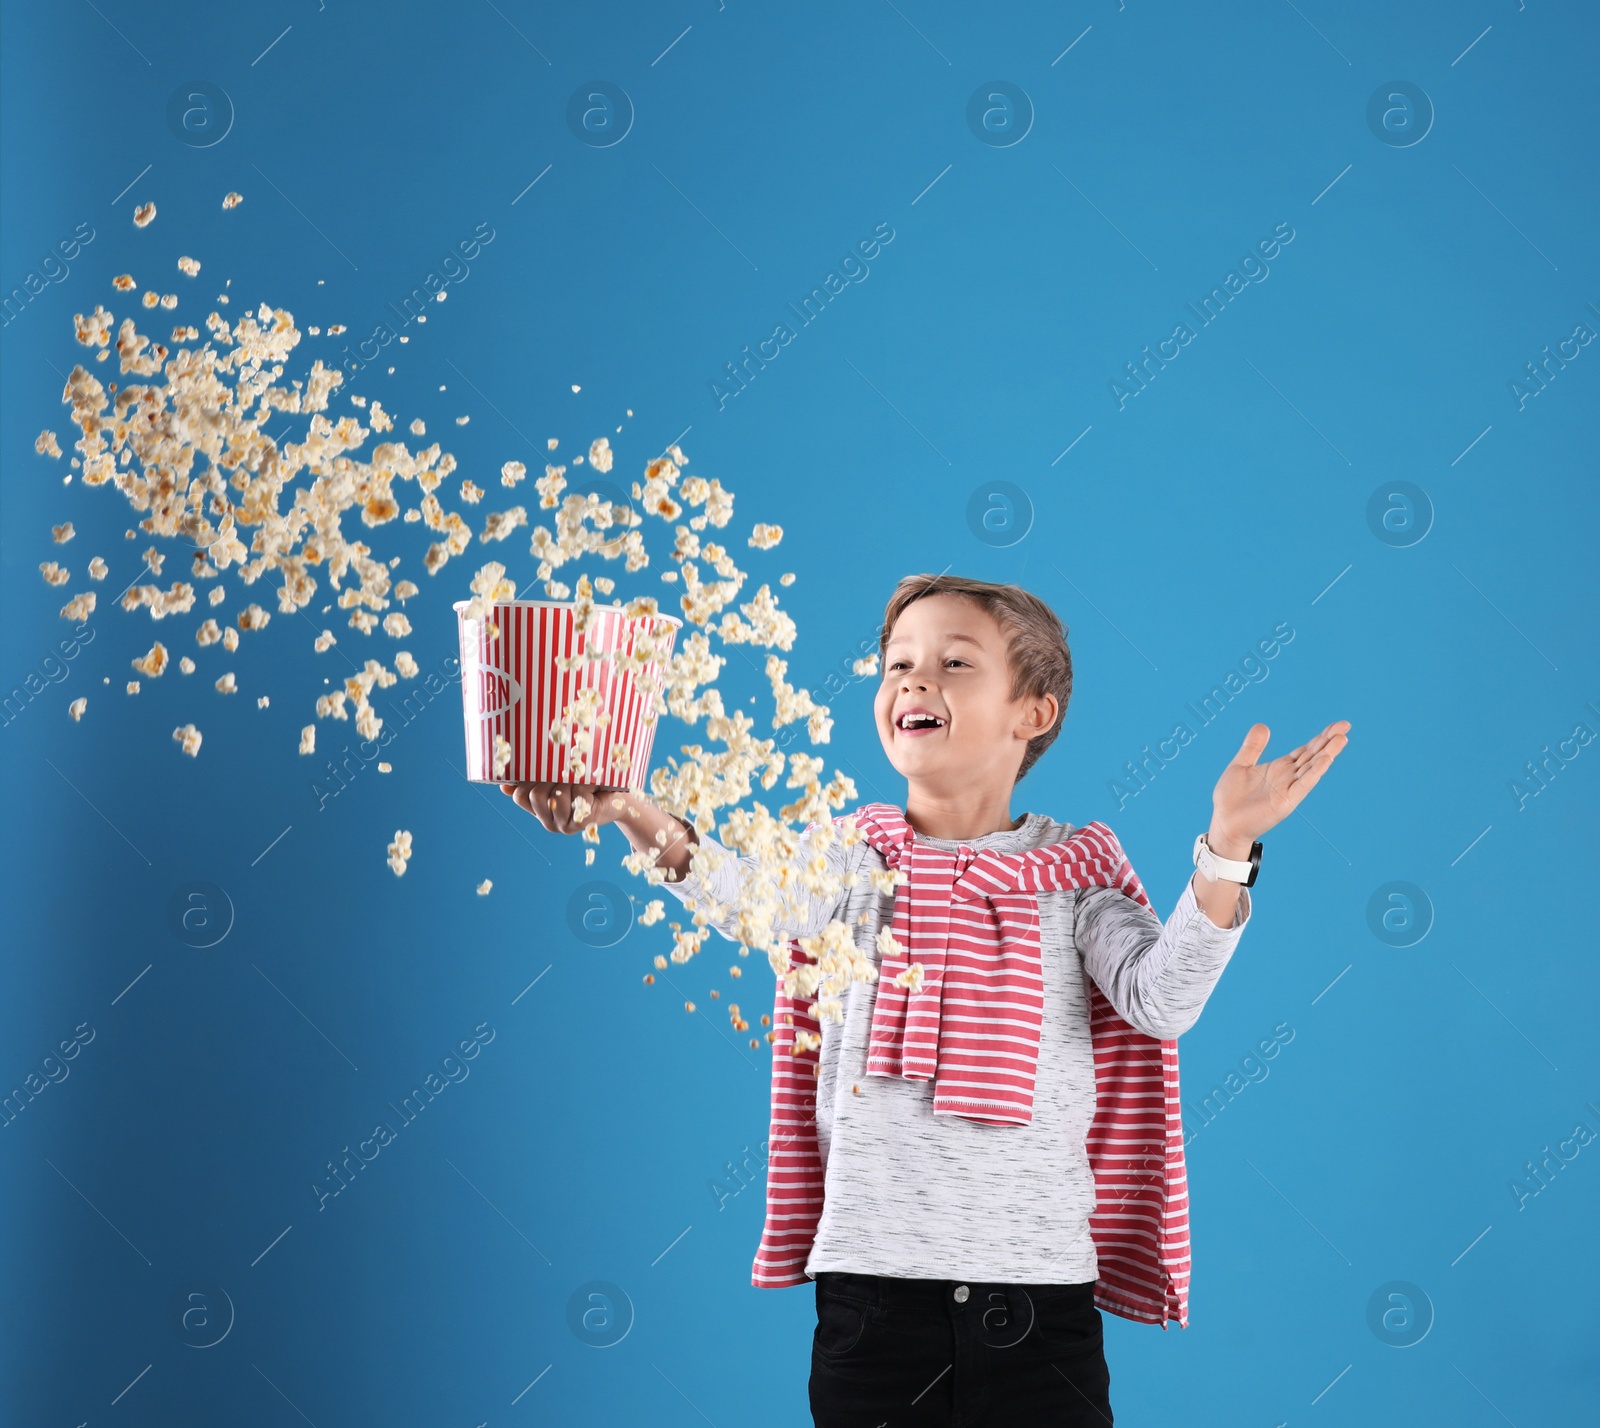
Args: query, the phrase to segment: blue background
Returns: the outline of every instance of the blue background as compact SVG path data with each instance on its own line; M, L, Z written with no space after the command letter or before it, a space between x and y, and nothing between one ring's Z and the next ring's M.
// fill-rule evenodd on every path
M1594 484L1599 347L1588 344L1520 405L1510 383L1597 313L1595 14L1577 3L962 6L945 3L593 5L3 6L1 285L10 293L82 222L95 238L4 325L1 682L12 691L52 656L67 594L97 588L92 642L4 722L4 1086L15 1087L84 1022L95 1037L0 1135L3 1398L17 1424L806 1424L812 1293L749 1287L761 1219L767 1061L727 1029L726 998L765 1010L764 981L733 983L728 942L643 987L664 924L596 948L569 930L568 901L592 879L641 894L609 829L594 868L492 790L466 784L454 694L397 718L409 682L373 695L398 737L329 800L311 785L353 726L321 721L315 761L294 750L326 678L402 645L433 671L455 652L453 601L484 558L534 578L521 536L424 577L422 527L344 524L421 585L408 640L364 639L334 612L278 615L231 658L188 639L210 607L154 625L113 598L143 574L127 502L33 453L41 427L70 442L60 378L81 356L70 318L100 302L152 331L265 302L348 335L304 340L290 376L370 332L482 222L496 235L420 326L347 383L443 442L496 509L499 465L611 437L624 481L671 440L736 493L737 558L757 583L794 569L792 679L834 706L830 760L869 798L904 798L870 723L870 679L831 692L901 574L946 569L1034 589L1068 622L1078 681L1062 734L1012 806L1114 827L1164 917L1180 894L1215 781L1253 721L1272 727L1268 758L1347 718L1351 745L1301 810L1269 835L1251 930L1182 1050L1194 1243L1191 1327L1167 1332L1105 1316L1113 1405L1126 1424L1576 1423L1598 1389L1595 1234L1600 1122L1591 890L1600 747L1515 788L1578 724L1600 731ZM446 1092L319 1210L314 1183L481 1023L495 1034ZM726 401L711 386L881 223L895 236L812 323ZM197 881L225 892L232 930L208 950L173 935L168 906ZM1186 713L1282 622L1294 635L1208 726ZM209 147L167 123L169 96L214 84L233 122ZM1188 312L1282 224L1295 235L1209 326ZM1183 320L1196 336L1121 404L1110 384ZM1130 796L1115 782L1182 719L1197 737ZM201 666L121 691L153 637ZM598 1281L627 1336L571 1324L568 1304ZM574 128L567 104L599 79L626 93L620 109ZM150 316L110 286L120 271L183 301ZM220 1343L171 1308L190 1292L233 1321ZM1403 947L1381 920L1392 883L1413 885L1395 916L1427 934ZM972 128L967 105L1000 79L1022 93ZM1400 80L1416 89L1385 130L1367 108ZM273 596L228 576L223 617ZM383 859L395 828L415 834L406 877ZM785 527L773 553L742 546L753 520ZM724 684L742 703L764 685L736 658ZM1212 1115L1199 1102L1233 1071L1245 1089ZM1244 1061L1282 1023L1294 1033L1269 1064ZM170 730L193 720L206 742L188 759ZM317 656L304 620L341 638Z

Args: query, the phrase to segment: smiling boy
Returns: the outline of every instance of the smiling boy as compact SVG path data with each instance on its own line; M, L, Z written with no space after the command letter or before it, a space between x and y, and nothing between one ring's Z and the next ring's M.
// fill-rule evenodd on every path
M752 1278L762 1288L815 1282L818 1312L808 1393L818 1425L947 1424L990 1412L995 1423L1111 1424L1100 1307L1145 1322L1187 1321L1188 1240L1175 1039L1194 1024L1244 931L1264 833L1291 812L1347 743L1344 720L1269 765L1256 762L1270 731L1254 724L1215 788L1209 829L1195 844L1196 871L1163 924L1111 830L1009 813L1013 787L1057 737L1073 683L1065 629L1046 604L1020 588L945 576L902 579L885 610L874 720L889 762L908 781L904 808L875 802L852 811L862 839L824 839L823 861L846 887L836 898L804 894L783 927L791 968L811 960L800 944L834 921L845 925L878 974L843 991L836 1024L781 977L776 990L766 1223ZM635 849L659 848L672 893L731 938L743 879L760 870L630 791L617 803L588 787L519 784L501 786L552 831L579 832L572 799L584 793L595 806L587 822L617 822ZM893 893L878 891L889 868L905 876ZM801 838L799 859L812 856L815 824Z

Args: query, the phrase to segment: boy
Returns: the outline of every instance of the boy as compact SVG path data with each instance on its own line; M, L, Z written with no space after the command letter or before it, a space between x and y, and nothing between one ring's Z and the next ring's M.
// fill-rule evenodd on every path
M1112 1423L1099 1305L1130 1319L1187 1324L1188 1242L1175 1038L1193 1025L1248 922L1262 834L1290 813L1346 744L1346 720L1266 766L1256 762L1270 731L1255 724L1214 790L1211 827L1195 848L1196 872L1163 925L1109 828L1097 823L1079 831L1039 814L1010 817L1011 789L1057 736L1073 682L1065 629L1047 605L1021 588L947 576L902 579L885 610L875 720L885 752L909 785L904 809L874 803L855 810L861 841L829 840L823 851L830 872L860 874L833 900L805 894L784 927L792 966L808 961L798 940L844 922L879 974L844 991L839 1025L777 984L767 1219L752 1281L767 1288L815 1280L817 1307L809 1396L817 1425ZM609 793L551 785L501 785L552 831L577 832L571 798L584 792L596 806L588 821L616 821L638 850L666 831L668 886L686 905L735 907L748 865L631 792L616 809ZM698 843L725 855L716 870L696 872L690 861ZM893 867L907 876L890 894L866 874Z

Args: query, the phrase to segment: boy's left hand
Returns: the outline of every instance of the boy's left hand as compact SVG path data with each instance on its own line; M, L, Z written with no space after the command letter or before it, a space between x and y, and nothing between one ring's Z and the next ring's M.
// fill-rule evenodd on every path
M1237 755L1224 772L1214 790L1211 846L1220 856L1247 857L1250 844L1289 815L1294 810L1346 746L1350 721L1335 721L1307 743L1264 765L1256 763L1270 736L1269 726L1258 723L1250 728Z

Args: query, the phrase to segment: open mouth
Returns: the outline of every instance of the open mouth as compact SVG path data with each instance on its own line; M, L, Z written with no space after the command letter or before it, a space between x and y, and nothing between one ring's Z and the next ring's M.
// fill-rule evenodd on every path
M909 736L930 735L946 727L947 721L926 711L909 711L899 716L894 727L902 734Z

